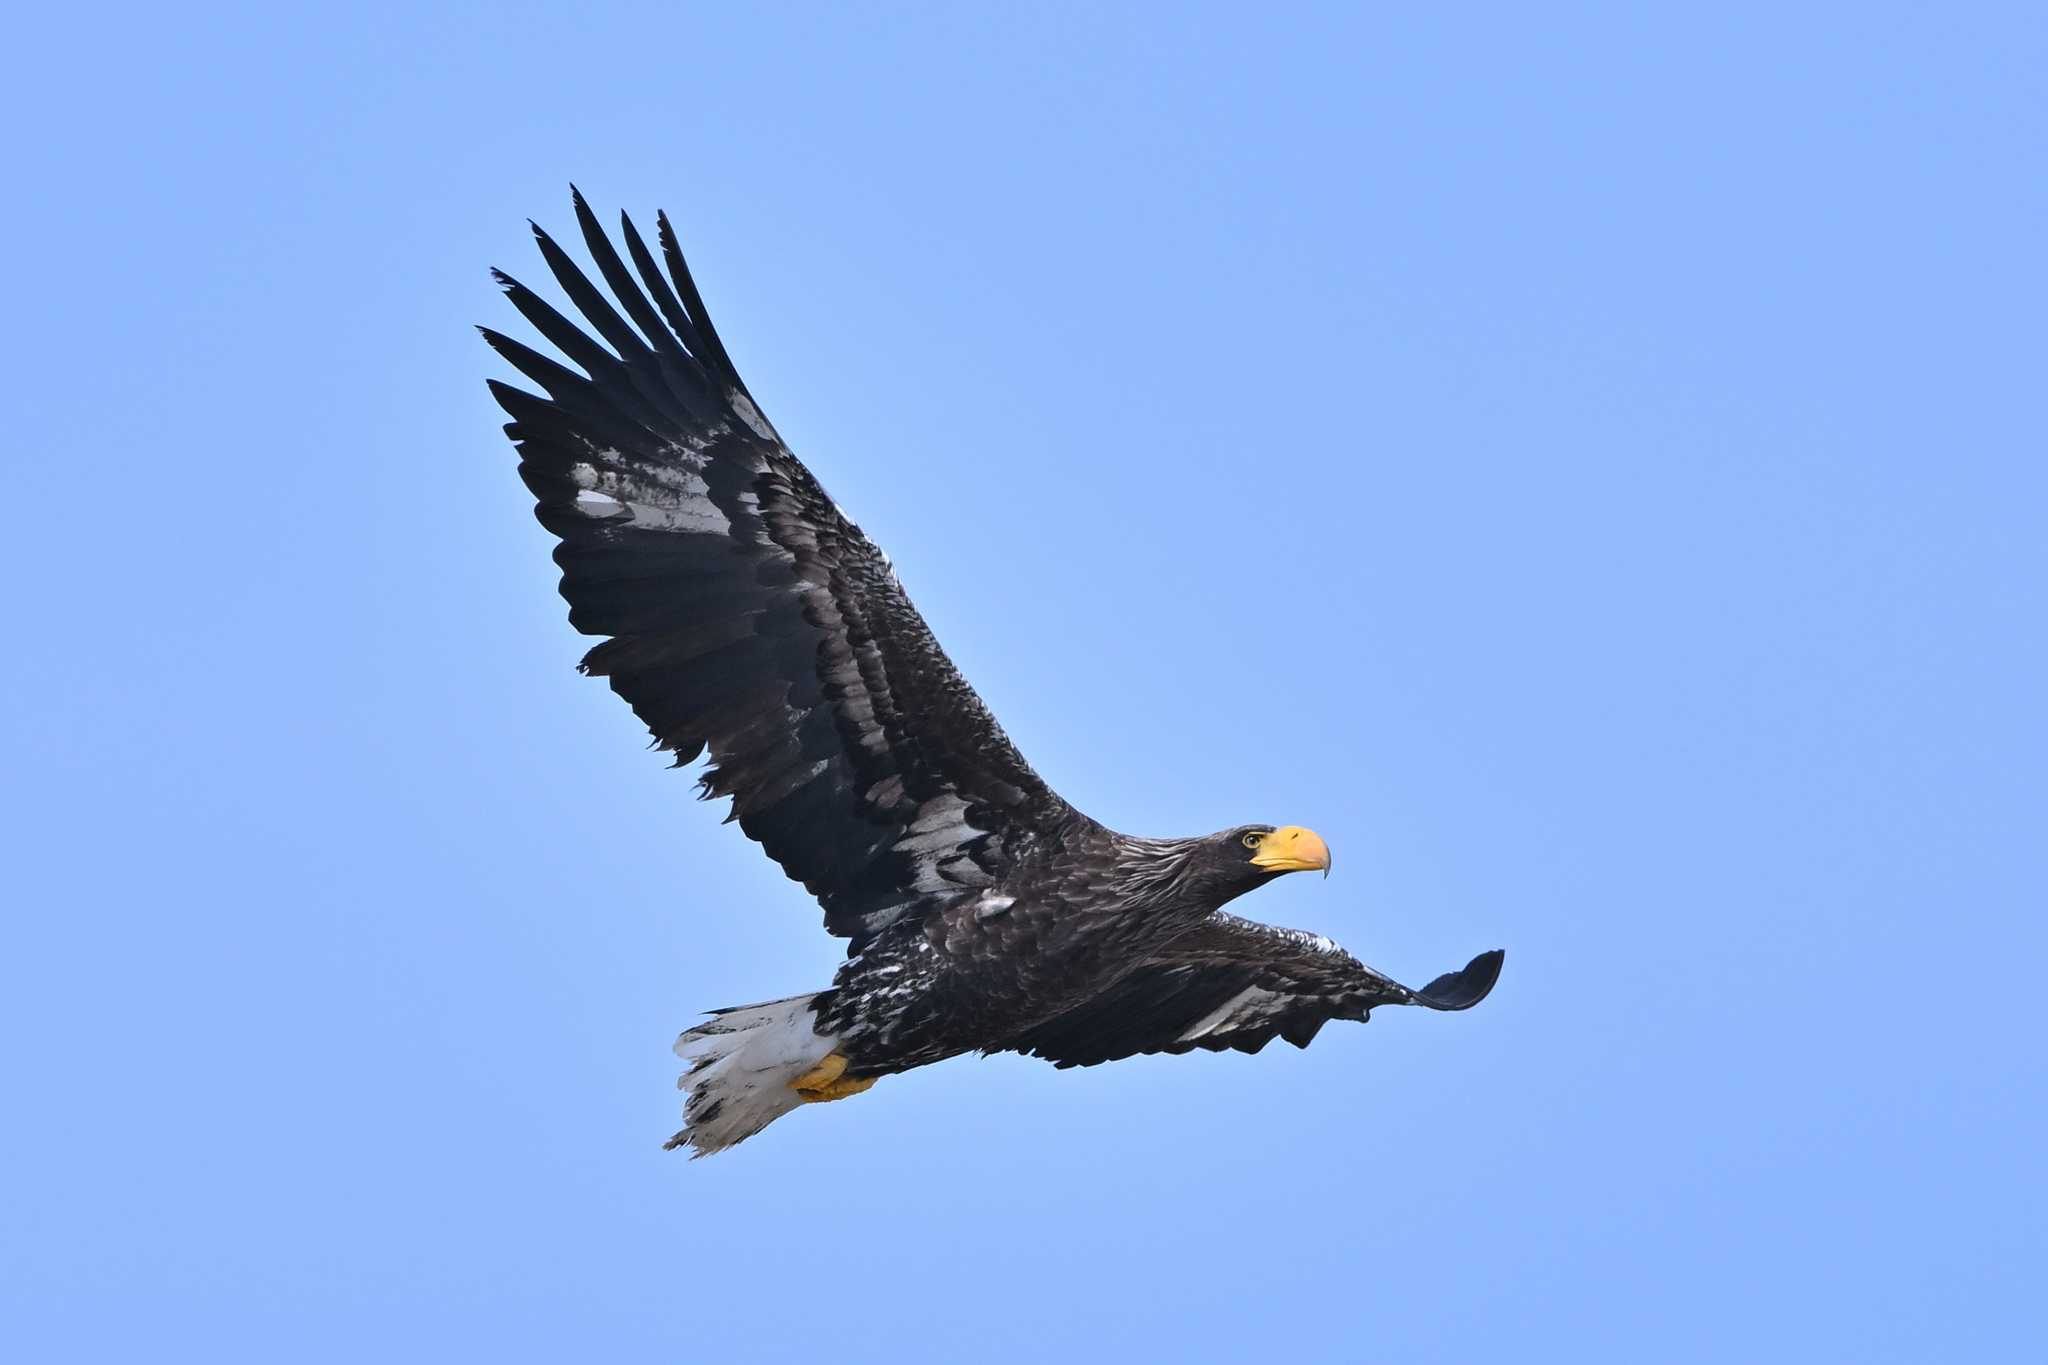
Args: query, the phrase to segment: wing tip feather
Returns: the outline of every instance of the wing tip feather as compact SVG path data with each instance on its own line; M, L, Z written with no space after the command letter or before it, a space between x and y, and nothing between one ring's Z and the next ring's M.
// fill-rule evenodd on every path
M1495 948L1478 954L1464 968L1438 977L1416 993L1419 1003L1439 1011L1461 1011L1477 1005L1491 993L1500 976L1505 955L1504 949Z

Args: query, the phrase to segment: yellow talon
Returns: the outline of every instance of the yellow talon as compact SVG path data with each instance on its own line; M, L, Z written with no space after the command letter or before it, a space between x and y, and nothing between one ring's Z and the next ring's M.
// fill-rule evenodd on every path
M808 1103L837 1101L865 1091L873 1086L877 1078L841 1079L819 1088L805 1090L800 1092L803 1102Z
M846 1069L847 1059L837 1052L828 1055L809 1071L791 1082L792 1089L807 1091L825 1088L838 1079Z
M834 1053L824 1058L819 1064L791 1083L792 1088L799 1092L804 1102L828 1102L845 1098L869 1089L877 1078L841 1079L848 1065L845 1056Z

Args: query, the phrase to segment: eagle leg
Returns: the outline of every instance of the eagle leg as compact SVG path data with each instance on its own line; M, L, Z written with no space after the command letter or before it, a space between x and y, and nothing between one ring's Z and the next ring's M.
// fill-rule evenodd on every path
M792 1082L791 1087L808 1103L835 1101L861 1093L873 1086L877 1078L842 1078L848 1063L843 1055L835 1052L827 1056L817 1065Z

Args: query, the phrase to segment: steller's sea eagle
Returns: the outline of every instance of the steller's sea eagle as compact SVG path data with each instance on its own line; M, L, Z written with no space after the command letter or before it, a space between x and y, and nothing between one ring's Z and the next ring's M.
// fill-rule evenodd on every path
M580 668L608 680L681 767L709 751L701 794L729 798L739 827L823 904L825 929L851 943L828 989L717 1013L679 1037L685 1127L667 1142L706 1155L740 1142L799 1105L859 1094L881 1077L972 1051L1019 1051L1066 1067L1197 1048L1256 1052L1275 1036L1304 1047L1328 1019L1365 1020L1376 1005L1464 1010L1487 996L1502 967L1497 949L1415 991L1365 966L1325 937L1228 916L1222 906L1287 872L1330 869L1325 841L1299 825L1246 824L1197 838L1137 838L1103 827L1060 798L1029 766L929 632L885 556L826 494L761 413L716 334L665 215L657 217L664 271L623 214L624 260L573 189L580 234L616 306L537 224L539 252L595 337L502 272L493 273L514 306L577 370L486 327L484 339L548 396L492 381L541 523L553 535L572 626L601 637Z

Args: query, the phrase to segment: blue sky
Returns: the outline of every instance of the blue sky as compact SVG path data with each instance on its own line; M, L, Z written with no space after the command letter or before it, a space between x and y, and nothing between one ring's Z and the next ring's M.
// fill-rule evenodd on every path
M8 201L12 637L0 710L11 891L0 1012L10 1043L0 1307L23 1359L1398 1360L2030 1359L2044 1322L2043 813L2044 355L2048 26L2034 7L1715 7L1692 14L1210 7L821 10L646 6L115 7L16 20ZM697 1164L658 1150L677 1120L669 1039L705 1009L824 985L838 955L812 904L651 753L627 710L571 668L580 650L482 380L501 373L469 325L520 327L485 267L540 274L524 218L566 230L572 178L602 211L672 212L734 357L780 429L893 558L934 628L1047 779L1097 818L1141 834L1301 821L1330 838L1337 875L1281 882L1241 908L1325 933L1410 982L1505 946L1506 976L1481 1009L1331 1027L1307 1052L1149 1059L1067 1074L1018 1057L926 1068Z

